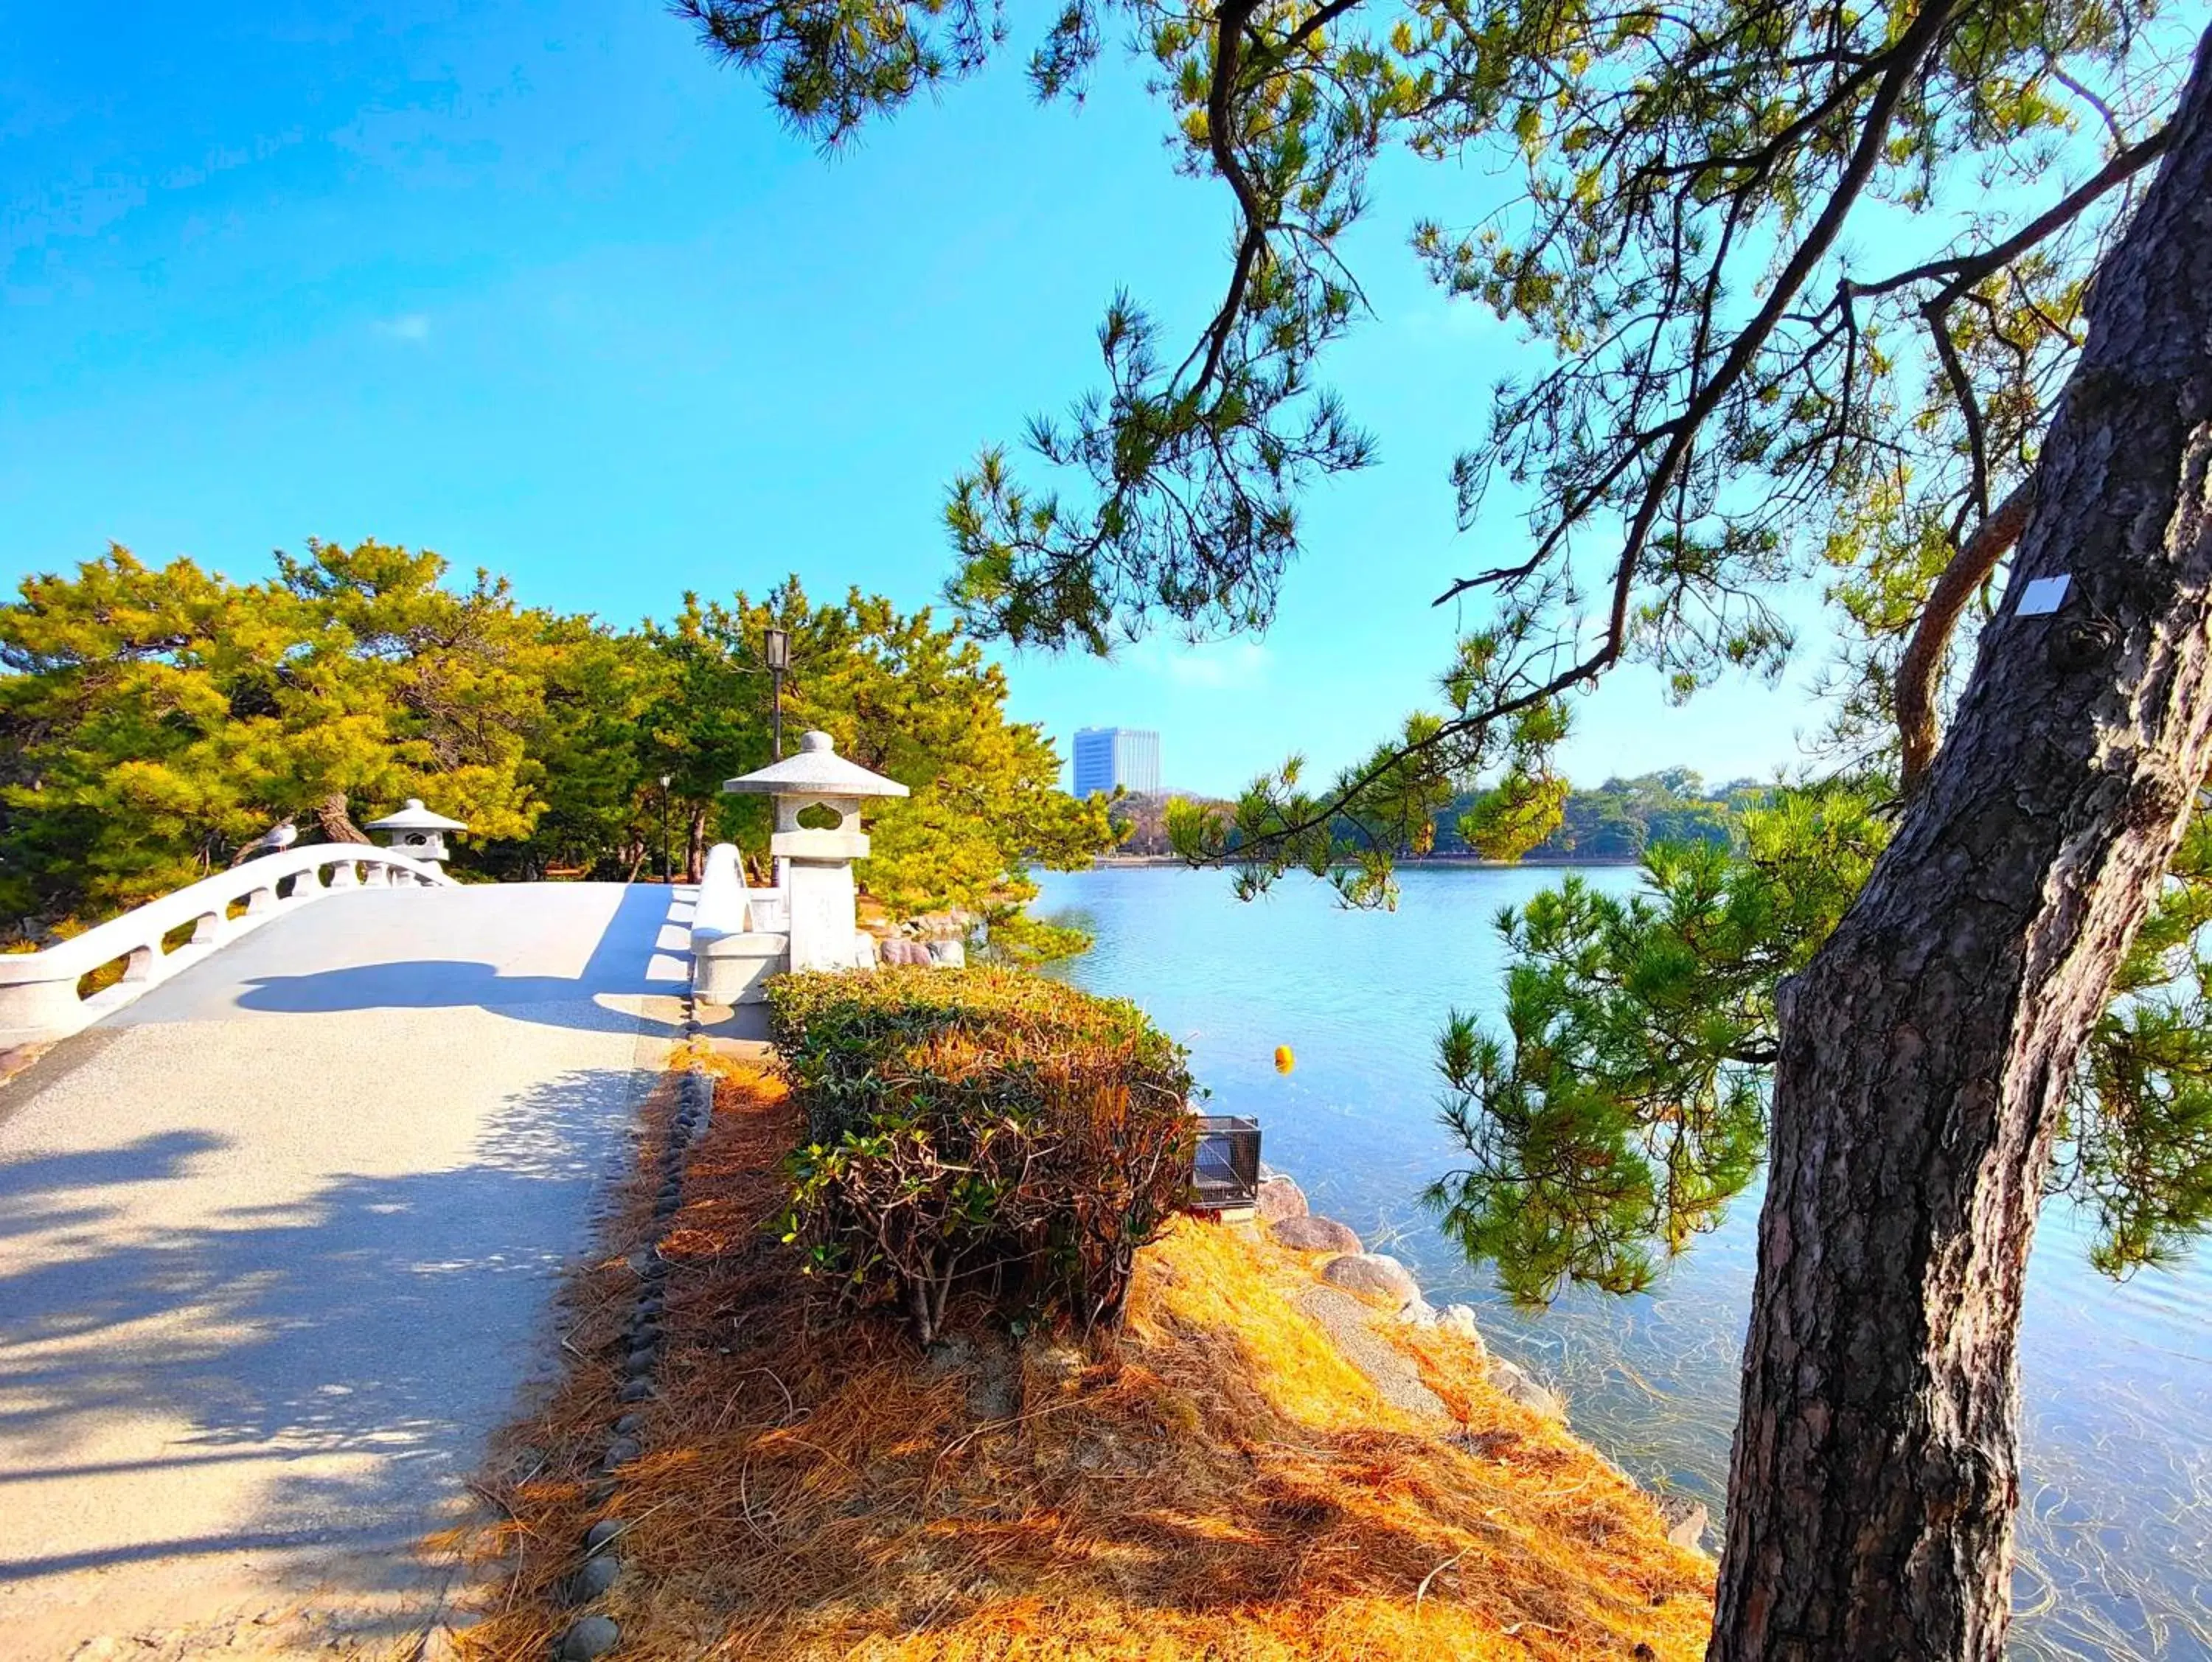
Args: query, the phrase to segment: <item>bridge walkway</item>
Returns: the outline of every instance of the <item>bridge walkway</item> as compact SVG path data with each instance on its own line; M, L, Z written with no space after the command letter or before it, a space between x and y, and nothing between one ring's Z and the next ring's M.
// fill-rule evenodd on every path
M555 1370L552 1301L562 1271L586 1250L635 1111L680 1024L689 890L560 883L373 891L331 896L244 937L56 1049L0 1090L0 1657L291 1654L295 1645L409 1655L434 1614L448 1571L414 1552L419 1539L461 1507L488 1439Z

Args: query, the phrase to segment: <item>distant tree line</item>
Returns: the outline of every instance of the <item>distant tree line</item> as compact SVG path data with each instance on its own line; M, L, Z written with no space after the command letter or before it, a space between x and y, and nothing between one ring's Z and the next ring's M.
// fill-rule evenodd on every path
M1557 788L1558 824L1534 841L1492 833L1506 794L1493 787L1463 790L1407 836L1396 825L1342 816L1334 832L1337 842L1350 848L1365 841L1384 843L1394 859L1480 855L1540 863L1548 860L1637 861L1649 849L1665 844L1706 844L1729 849L1741 842L1741 815L1771 801L1776 787L1744 778L1710 789L1696 770L1677 766L1630 778L1609 778L1594 788ZM1165 792L1100 797L1115 831L1117 854L1164 857L1177 852L1170 827L1170 805L1231 819L1237 803L1189 793Z
M1192 793L1164 792L1152 793L1121 793L1104 801L1116 841L1114 852L1121 855L1157 857L1170 855L1175 852L1166 824L1167 805L1172 800L1188 801L1226 809L1233 805Z
M1740 840L1741 813L1768 801L1774 788L1743 778L1709 790L1698 772L1686 767L1674 767L1627 779L1610 778L1593 789L1569 789L1560 806L1561 822L1520 857L1531 863L1561 859L1635 861L1650 847L1670 843L1707 843L1726 847ZM1480 851L1464 824L1485 793L1463 792L1436 816L1433 853L1463 855Z
M782 709L787 749L811 727L830 732L842 753L913 788L869 815L873 855L859 868L862 886L894 920L956 906L1012 921L1032 893L1024 866L1080 866L1110 840L1104 810L1059 789L1060 758L1039 728L1006 720L1006 679L961 628L854 591L840 602L812 602L795 579L723 602L685 595L672 619L627 627L520 603L507 581L482 570L457 584L439 555L367 541L350 547L312 540L262 581L236 581L180 558L156 569L118 546L68 575L32 575L0 612L0 934L22 941L106 916L222 867L277 822L294 821L302 839L341 836L414 795L471 825L453 862L463 877L632 879L663 868L695 874L714 839L765 853L765 805L723 794L721 782L771 760L771 683L762 653L771 624L791 633Z

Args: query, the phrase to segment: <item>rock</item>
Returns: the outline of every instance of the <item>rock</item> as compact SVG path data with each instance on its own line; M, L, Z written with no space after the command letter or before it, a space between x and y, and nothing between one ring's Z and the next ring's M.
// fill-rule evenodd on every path
M628 1379L618 1392L618 1401L627 1404L651 1399L657 1394L650 1379L640 1377Z
M586 1552L596 1552L622 1534L628 1525L622 1519L609 1518L595 1523L587 1530L583 1538L583 1543Z
M620 1638L620 1629L612 1619L602 1615L592 1615L579 1619L564 1632L556 1650L556 1662L591 1662L614 1648Z
M1693 1550L1700 1550L1710 1520L1708 1507L1689 1496L1677 1494L1665 1494L1654 1497L1654 1505L1665 1525L1668 1540L1677 1546Z
M1273 1175L1263 1179L1258 1186L1255 1202L1256 1215L1261 1223L1273 1225L1289 1219L1306 1217L1310 1211L1307 1197L1295 1182L1286 1176Z
M638 1458L641 1452L641 1446L636 1439L618 1436L611 1442L601 1462L601 1470L611 1473Z
M1298 1251L1358 1254L1363 1245L1356 1233L1340 1222L1323 1217L1304 1215L1288 1217L1273 1224L1271 1233L1279 1243Z
M1455 1304L1446 1307L1438 1324L1446 1331L1472 1347L1480 1357L1486 1355L1486 1348L1479 1328L1474 1310L1466 1304Z
M1563 1397L1553 1389L1540 1383L1518 1365L1501 1358L1491 1357L1488 1367L1489 1382L1510 1399L1543 1415L1565 1422L1567 1409Z
M639 1433L644 1423L644 1416L641 1413L632 1412L623 1415L615 1421L613 1429L617 1434L629 1435Z
M1439 1312L1423 1298L1417 1294L1413 1300L1399 1311L1397 1318L1402 1323L1419 1328L1434 1328L1439 1324L1441 1318Z
M602 1596L612 1588L621 1574L621 1562L612 1552L606 1552L587 1559L571 1577L570 1592L573 1603L587 1603Z
M927 943L927 957L937 968L965 968L966 963L964 942L958 940L946 940Z
M1420 1300L1420 1290L1411 1274L1401 1263L1390 1255L1359 1252L1345 1254L1332 1259L1322 1268L1322 1278L1330 1284L1365 1297L1385 1300L1400 1307Z

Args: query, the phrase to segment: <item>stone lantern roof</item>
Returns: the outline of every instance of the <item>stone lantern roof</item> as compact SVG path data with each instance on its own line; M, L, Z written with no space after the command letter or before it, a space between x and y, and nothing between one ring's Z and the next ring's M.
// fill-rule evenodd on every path
M778 796L902 797L911 794L908 787L836 755L830 734L817 730L804 734L798 754L726 782L722 788L726 792L768 794Z
M364 825L363 829L374 831L431 831L460 832L467 830L466 824L428 810L421 799L409 798L399 811Z

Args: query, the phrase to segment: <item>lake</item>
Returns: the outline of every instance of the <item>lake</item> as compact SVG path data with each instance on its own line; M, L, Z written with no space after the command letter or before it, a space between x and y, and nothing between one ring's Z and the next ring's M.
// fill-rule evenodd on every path
M1257 903L1237 903L1220 874L1121 867L1073 874L1042 874L1039 913L1081 922L1097 933L1096 948L1054 971L1090 989L1133 997L1188 1048L1214 1110L1260 1116L1267 1161L1297 1178L1316 1205L1414 1267L1431 1300L1474 1303L1492 1346L1563 1387L1576 1429L1644 1481L1697 1494L1719 1515L1756 1251L1757 1189L1668 1269L1651 1294L1625 1298L1575 1290L1540 1315L1515 1312L1437 1232L1418 1203L1423 1186L1454 1165L1454 1147L1437 1122L1433 1038L1451 1007L1495 1014L1504 959L1494 918L1565 874L1543 868L1408 870L1396 913L1349 913L1325 886L1293 876ZM2045 1208L2032 1262L2022 1344L2025 1458L2012 1655L2024 1658L2212 1659L2212 1270L2203 1251L2179 1271L2147 1271L2116 1286L2087 1266L2084 1230L2063 1201ZM1638 874L1620 868L1584 870L1592 884L1625 890ZM1293 1072L1274 1071L1275 1046L1295 1051Z

